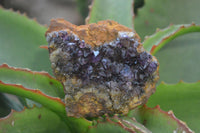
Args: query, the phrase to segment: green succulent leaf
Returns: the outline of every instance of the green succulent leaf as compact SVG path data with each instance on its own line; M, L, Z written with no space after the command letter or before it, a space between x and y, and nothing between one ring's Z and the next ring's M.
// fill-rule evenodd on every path
M52 72L48 55L48 51L40 48L38 47L41 45L47 44L47 43L44 36L45 33L47 28L38 24L35 20L28 19L27 16L14 12L11 10L5 10L2 8L0 8L0 60L0 64L6 63L11 66L17 67L28 68L34 70L41 71L43 70L48 72L52 75Z
M148 51L155 55L157 51L161 48L167 43L179 36L182 35L193 32L200 32L200 25L196 25L193 23L194 24L177 25L171 25L168 27L162 30L159 30L154 34L148 37L146 37L143 43L144 48Z
M29 19L26 15L21 15L18 11L17 13L12 11L13 10L6 10L1 7L0 8L0 61L0 65L4 63L6 63L12 66L19 67L28 68L39 71L43 70L48 71L51 75L52 71L50 66L50 62L48 58L48 51L40 48L38 47L41 45L47 44L45 39L44 34L46 30L46 27L40 25L34 20ZM18 108L21 108L20 105L17 108L16 102L9 98L11 97L4 97L3 101L10 101L11 108L18 110ZM30 105L31 101L29 101Z
M33 72L28 69L24 69L11 67L5 64L4 64L0 66L0 80L4 82L5 83L16 84L20 84L27 88L32 89L38 89L40 90L47 95L54 97L57 97L64 98L64 90L62 84L58 81L52 77L47 73L43 72ZM32 107L34 103L35 104L39 105L31 100L27 99L24 101L26 102L25 105L27 105L30 107ZM14 106L10 106L11 108L16 109L15 104L12 104ZM9 99L10 98L7 98L7 102ZM13 101L11 101L11 103L15 102Z
M187 82L197 82L200 78L200 73L199 69L200 63L199 53L200 47L200 43L199 33L191 33L177 38L166 45L155 54L159 61L160 65L160 81L164 81L168 83L176 83L180 80L183 80ZM199 25L200 19L199 9L200 1L198 0L194 0L190 1L186 0L178 1L180 0L152 0L150 1L145 1L145 5L139 10L134 22L136 31L143 39L145 35L150 35L154 33L156 28L164 28L171 24L177 24L190 23L194 22Z
M190 128L196 132L200 132L199 124L200 122L200 112L199 114L200 106L200 82L194 83L186 83L180 82L176 84L168 84L162 83L158 86L156 91L155 94L152 95L148 101L147 105L150 107L153 107L157 105L160 105L161 108L166 111L167 110L173 110L173 111L178 118L186 122Z
M68 128L59 116L58 116L53 112L43 107L41 108L33 107L35 108L27 109L26 108L22 111L18 112L12 110L12 111L8 116L4 118L0 118L0 132L3 133L56 133L70 133L69 129Z
M28 89L22 86L23 85L10 84L2 83L4 82L0 81L0 92L2 92L17 95L23 97L28 98L42 104L43 105L53 111L57 113L65 116L66 114L65 110L65 106L63 102L58 98L51 97L46 95L39 90L38 89L32 90L34 89Z
M97 23L98 21L110 19L111 20L117 21L117 22L130 28L134 27L133 26L133 0L126 0L126 2L122 0L94 0L91 7L90 8L90 12L88 17L86 21L88 23Z
M70 130L74 132L85 132L88 130L88 126L91 126L92 123L89 121L83 118L81 118L67 117L67 115L65 109L65 104L58 98L48 96L43 93L39 90L28 89L24 87L21 85L17 85L2 83L4 82L0 81L0 92L2 92L12 94L23 97L28 98L41 104L50 110L54 112L59 116L61 117L64 122L68 125Z
M184 133L193 133L193 131L189 128L188 127L185 123L175 117L172 111L164 112L166 111L161 110L159 106L153 107L155 108L150 108L145 105L145 106L138 108L132 111L128 114L128 117L132 117L136 118L136 120L142 124L147 128L154 133L161 133L159 132L166 133L171 133L175 132L180 133L186 132ZM124 120L126 118L125 116Z
M8 65L4 64L0 66L0 80L5 83L14 84L20 84L27 88L32 89L37 89L49 96L55 97L64 98L64 90L62 84L58 81L45 72L35 72L28 70L30 69L25 69L10 67ZM33 101L27 100L27 105L32 106Z
M112 117L107 116L104 118L99 118L96 124L93 126L89 128L89 133L111 132L124 133L128 132L139 133L160 133L162 130L162 133L178 132L183 133L181 132L189 133L193 133L193 131L182 121L176 118L172 111L164 112L166 111L161 110L159 106L153 107L155 108L150 108L145 105L141 107L133 110L129 112L130 113L126 116L115 115Z
M89 128L89 129L88 133L112 133L110 132L119 133L130 133L130 132L124 129L118 125L114 123L100 123L95 127L93 127Z

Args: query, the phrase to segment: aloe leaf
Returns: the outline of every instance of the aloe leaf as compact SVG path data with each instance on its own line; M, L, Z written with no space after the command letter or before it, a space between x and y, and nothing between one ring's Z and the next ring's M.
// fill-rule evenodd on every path
M39 90L28 89L26 88L21 85L17 85L2 83L4 82L0 81L0 92L2 92L12 94L23 97L28 98L37 102L41 104L47 108L54 112L59 116L61 117L64 122L68 125L71 131L76 132L85 132L88 130L88 126L91 126L92 123L89 121L83 118L81 118L67 117L67 115L65 109L65 104L58 98L48 96L43 93Z
M93 2L90 8L90 12L88 18L86 19L86 23L97 23L98 21L110 19L111 20L117 21L117 22L130 28L134 27L133 26L133 0L125 0L127 1L119 0L93 0Z
M189 24L193 22L197 23L196 24L200 23L200 20L198 12L199 10L199 6L198 6L200 2L199 0L191 0L193 1L182 0L181 2L177 0L167 0L169 1L161 0L159 1L153 0L149 1L145 1L144 5L142 8L138 9L138 13L134 20L135 28L137 32L140 36L142 38L146 37L145 36L153 34L157 28L164 28L170 24L182 24L184 23Z
M114 123L100 123L94 127L90 127L88 133L112 133L110 132L119 133L131 133L127 130L126 130L120 126ZM135 133L134 131L133 133Z
M196 25L193 23L194 24L177 25L171 25L168 27L162 30L159 30L154 34L148 37L146 37L143 43L144 48L148 51L155 55L155 53L167 43L179 36L182 35L193 32L200 32L200 25Z
M160 80L169 83L176 83L180 80L183 80L187 82L197 82L200 78L200 73L199 69L200 63L199 53L200 48L199 41L200 43L199 33L191 33L177 38L170 42L158 51L155 55L158 59L160 63ZM150 1L145 1L145 5L139 10L134 22L136 31L143 39L145 35L150 35L154 33L156 28L164 28L171 24L177 24L190 23L194 22L199 25L200 21L199 7L200 1L198 0L194 0L190 1L184 0L181 1L177 0L152 0Z
M188 83L180 82L176 84L169 84L161 83L158 87L157 85L157 90L154 95L152 95L149 99L147 104L149 107L153 107L157 105L160 105L161 108L166 111L169 110L173 110L173 111L178 118L186 122L190 128L196 132L200 132L199 124L200 122L200 112L199 114L200 106L200 82L192 83Z
M52 73L50 66L50 63L48 57L48 51L47 51L38 47L41 45L47 44L44 36L46 29L45 27L40 25L34 20L28 19L26 15L21 15L18 11L17 13L12 11L13 10L6 10L1 7L0 8L0 48L0 64L6 63L13 66L29 68L40 71L43 70L47 71L50 73ZM15 103L17 102L11 100L8 97L4 97L4 100L8 100L11 101L9 105L14 105L14 106L11 107L14 109L20 108L15 105ZM31 103L31 101L28 102Z
M46 95L39 90L35 90L29 89L26 88L21 85L17 85L2 83L4 82L0 81L0 92L2 92L16 95L31 99L32 100L33 100L40 103L46 107L50 109L55 112L63 114L65 114L65 107L63 102L58 98L51 97Z
M45 72L35 72L28 70L30 69L25 69L10 67L8 65L4 64L0 66L0 80L4 82L5 83L16 84L20 84L27 88L32 89L38 89L40 90L47 95L54 97L57 97L64 98L64 90L62 84L58 81ZM32 104L37 104L39 106L38 104L28 99L25 100L27 106L31 107L34 105ZM15 109L14 107L13 109Z
M180 133L193 133L193 131L182 121L176 118L172 111L164 112L166 111L161 110L159 106L153 107L155 108L150 108L145 105L145 106L139 108L132 111L128 114L128 117L135 117L137 121L144 125L147 128L154 133L161 133L159 132L166 133L174 133L172 132Z
M150 108L145 105L139 108L133 110L129 112L130 113L126 116L115 115L112 117L107 116L103 119L98 119L97 124L89 128L89 133L93 133L108 132L113 132L124 133L128 132L139 133L160 133L162 130L162 133L177 132L193 133L193 131L182 121L176 118L172 111L164 112L166 111L161 110L159 106L157 106L154 108Z
M41 108L33 107L35 108L27 109L26 108L22 111L18 112L12 110L12 111L8 116L4 118L0 118L0 131L4 133L56 133L70 133L69 129L68 128L59 116L58 116L53 112L43 107Z
M41 45L47 44L46 40L44 36L45 33L47 28L38 24L35 20L28 19L27 16L14 12L11 10L5 10L2 8L0 8L0 48L1 46L0 53L0 64L6 63L11 66L26 68L29 68L33 70L41 71L43 70L48 72L52 75L52 72L48 55L48 51L45 50L38 47Z
M64 90L62 84L54 78L49 75L48 73L44 72L38 72L32 71L28 69L17 68L11 67L5 64L1 65L0 66L0 80L4 82L5 83L16 84L20 84L27 88L32 89L38 89L40 90L47 95L54 97L57 97L64 98Z

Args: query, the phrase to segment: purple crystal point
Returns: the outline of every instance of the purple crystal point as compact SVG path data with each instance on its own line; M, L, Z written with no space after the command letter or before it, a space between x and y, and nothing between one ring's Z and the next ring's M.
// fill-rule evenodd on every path
M155 72L155 71L157 68L157 63L156 62L152 62L148 65L147 70L150 74L151 73Z

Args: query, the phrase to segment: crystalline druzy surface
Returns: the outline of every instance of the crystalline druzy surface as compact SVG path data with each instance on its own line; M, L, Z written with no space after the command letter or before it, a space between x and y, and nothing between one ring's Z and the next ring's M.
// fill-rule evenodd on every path
M56 20L52 20L51 24L46 34L46 37L49 44L48 46L50 54L50 59L52 68L57 79L61 81L65 88L65 97L66 109L68 116L73 116L94 117L102 115L106 113L119 113L126 114L130 110L146 102L149 97L155 90L155 84L158 79L158 63L155 57L154 57L144 50L141 43L138 35L132 30L113 21L100 21L99 23L95 24L76 26L62 19L58 19Z

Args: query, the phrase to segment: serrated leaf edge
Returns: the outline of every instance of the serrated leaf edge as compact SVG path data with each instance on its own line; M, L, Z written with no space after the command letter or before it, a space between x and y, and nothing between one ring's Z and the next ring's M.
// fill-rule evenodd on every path
M58 102L64 105L66 104L63 102L62 101L60 98L56 97L52 97L45 94L41 91L38 89L29 89L24 87L23 85L19 84L9 84L5 83L0 80L0 84L2 84L6 86L10 86L20 88L28 92L33 92L31 93L38 94L39 95L47 98Z
M161 41L156 44L153 45L150 51L150 54L151 52L154 56L156 52L166 43L171 40L172 40L181 35L192 32L200 32L200 30L192 31L184 33L178 34L180 30L181 31L183 29L187 29L193 27L195 27L200 28L200 25L198 25L194 23L191 24L186 24L178 25L174 25L170 24L167 28L156 30L156 32L150 36L146 36L144 41L143 42L145 48L146 44L145 46L145 40L146 42L149 38L150 39L160 32L162 32L174 26L178 26L177 30L173 32L161 39Z
M42 75L54 80L58 81L59 82L58 80L57 80L48 73L44 71L39 71L41 72L35 71L31 71L30 69L26 68L22 68L12 67L4 63L5 64L0 65L0 69L3 68L10 69L16 71L21 71L29 73L35 75Z
M182 127L184 127L184 131L186 131L188 133L194 133L194 131L193 131L188 127L186 123L182 121L177 118L176 117L173 112L172 110L171 110L167 112L163 111L160 107L159 105L158 105L153 108L151 108L146 105L142 106L146 109L144 110L155 110L156 109L160 112L168 116L177 122L179 126L180 125Z

